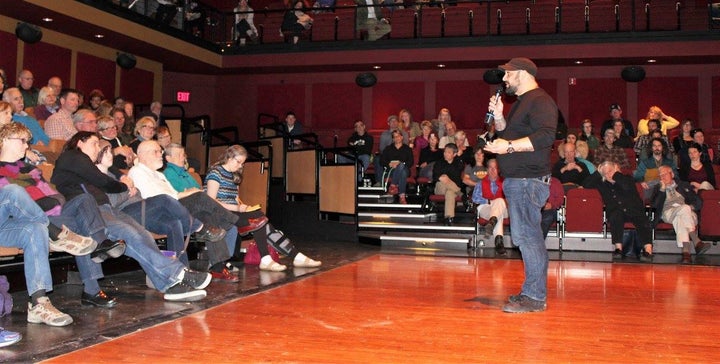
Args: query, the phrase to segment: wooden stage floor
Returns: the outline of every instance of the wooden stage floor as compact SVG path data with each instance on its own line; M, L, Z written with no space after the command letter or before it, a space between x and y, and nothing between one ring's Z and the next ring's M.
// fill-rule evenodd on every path
M599 362L666 363L717 362L720 358L716 333L720 323L720 271L717 267L649 264L622 264L564 261L551 261L549 273L548 310L542 313L506 314L499 310L508 295L517 293L523 279L522 261L514 259L488 259L375 254L367 258L204 310L45 361L49 363L188 363L255 363L278 362L309 363L532 363Z

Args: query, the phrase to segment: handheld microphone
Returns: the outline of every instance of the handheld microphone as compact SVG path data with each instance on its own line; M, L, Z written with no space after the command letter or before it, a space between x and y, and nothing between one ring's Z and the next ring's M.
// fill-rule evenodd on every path
M486 114L486 116L485 123L488 124L492 121L494 120L494 115L492 112L488 111ZM499 96L503 90L503 87L499 87L496 91L495 96L495 104L497 104Z

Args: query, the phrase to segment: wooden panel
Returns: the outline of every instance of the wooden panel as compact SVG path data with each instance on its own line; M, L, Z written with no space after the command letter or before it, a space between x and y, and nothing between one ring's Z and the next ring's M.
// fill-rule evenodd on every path
M357 194L356 191L357 171L355 165L337 165L333 166L321 166L319 180L319 212L331 212L355 215L357 206L356 199Z
M310 150L290 151L286 153L286 193L291 194L316 194L317 178L317 163L316 150Z
M270 141L272 149L271 178L284 178L284 170L285 166L284 161L285 155L284 146L284 138L280 137L274 137L270 138L264 138L260 140ZM259 147L259 152L266 158L270 158L269 147ZM266 135L275 133L275 131L267 128Z
M205 174L207 170L207 166L208 162L206 146L202 141L202 133L189 133L186 138L185 147L186 153L188 158L192 158L197 159L200 163L200 168L197 172L200 174Z
M245 204L250 205L260 204L264 214L267 214L268 196L269 192L268 188L270 175L268 167L268 162L263 162L257 161L255 162L246 162L243 168L243 180L238 189L239 195L241 199Z
M509 294L517 294L523 281L523 264L521 260L458 258L398 255L378 255L183 317L126 335L102 341L96 345L48 360L47 363L116 362L132 347L132 357L125 361L169 362L197 362L200 355L203 362L229 362L228 358L242 358L242 362L357 363L698 363L714 362L718 339L712 334L716 329L720 289L715 282L720 278L718 267L551 261L548 272L548 308L546 312L517 315L499 311ZM173 347L186 349L172 351L172 360L168 360L168 337L173 337ZM286 273L261 272L269 280L273 275L283 277ZM241 342L227 345L238 338L238 333L260 333L244 335Z

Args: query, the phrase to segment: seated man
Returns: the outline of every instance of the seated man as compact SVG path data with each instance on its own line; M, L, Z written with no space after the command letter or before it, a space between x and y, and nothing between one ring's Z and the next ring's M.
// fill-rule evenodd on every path
M433 168L433 177L435 181L435 186L434 193L438 195L445 195L444 210L444 216L446 220L446 225L450 226L454 222L456 202L456 197L462 195L462 191L460 186L463 186L462 179L462 175L464 168L464 164L457 156L457 146L453 143L449 143L444 147L443 159L436 162Z
M613 258L622 258L624 254L622 244L625 222L632 222L635 226L640 242L644 244L640 258L648 260L653 258L652 247L652 231L649 220L645 212L645 205L638 194L633 178L620 172L620 167L616 162L606 161L598 166L598 172L587 178L584 184L584 188L598 188L604 202L607 219L615 249L613 253ZM613 130L608 129L606 133Z
M553 223L557 221L557 211L563 206L565 194L561 181L554 177L550 181L550 194L548 199L542 209L542 216L541 225L544 237L546 238Z
M671 167L665 165L658 167L660 183L654 187L651 199L653 207L656 211L654 224L661 220L672 224L676 235L677 246L682 249L683 263L690 263L690 251L691 239L695 249L696 255L702 254L710 248L711 244L700 241L696 228L698 223L697 212L702 208L702 201L688 182L674 180L675 174Z
M677 176L675 161L667 154L667 144L660 138L654 138L651 143L651 148L652 154L646 158L640 159L636 169L633 174L635 181L640 182L645 190L645 199L649 198L653 188L659 183L659 166L668 166L673 170L673 174Z
M552 176L560 180L566 190L580 186L590 174L585 164L577 161L576 158L576 145L573 143L563 143L564 158L559 159L553 167L552 172Z
M382 0L355 0L355 3L358 5L356 13L356 23L358 31L366 30L368 35L367 41L374 41L391 32L391 26L383 14L384 7L379 6L382 2Z
M31 323L44 323L51 326L67 326L73 322L72 317L55 308L45 293L52 290L52 278L48 258L48 218L21 186L11 184L0 188L0 245L6 247L15 247L23 249L25 275L27 290L30 296L28 307L27 321ZM16 341L20 340L19 333Z
M499 255L505 255L506 251L504 245L504 231L503 220L509 216L506 202L502 187L503 183L503 179L499 174L499 167L496 159L489 159L487 162L487 175L475 186L472 197L473 202L478 204L477 211L479 217L488 220L484 228L484 234L485 238L494 236L495 247L496 251Z
M613 129L607 129L603 137L603 143L595 150L594 159L594 164L599 165L605 162L612 162L618 164L621 170L630 169L630 163L623 148L618 147L613 144L616 139L615 132Z
M63 89L59 95L60 105L60 109L54 114L47 119L44 126L48 136L53 139L69 140L78 130L73 123L73 115L78 109L79 104L80 106L78 91L73 89Z
M237 234L244 235L264 227L269 220L263 216L257 217L252 213L243 213L236 215L229 212L221 205L204 193L201 189L190 184L183 190L179 192L170 184L164 174L158 171L162 166L162 156L159 144L152 140L146 140L139 144L136 163L130 170L128 174L143 198L148 198L162 194L168 195L176 199L189 210L192 216L208 224L220 227L229 232L226 236L225 244L208 244L208 251L212 265L211 272L217 277L226 273L223 269L227 267L227 261L231 257L230 252L234 250ZM167 149L176 149L178 155L184 156L184 150L170 147ZM179 166L172 167L173 163L169 160L168 167L177 172ZM186 182L195 182L191 176ZM169 152L175 155L176 150Z
M12 120L20 123L24 125L29 129L33 136L32 140L29 141L31 146L38 144L48 146L50 139L44 131L37 120L24 111L24 102L22 94L18 88L7 88L3 94L3 101L8 102L12 107Z

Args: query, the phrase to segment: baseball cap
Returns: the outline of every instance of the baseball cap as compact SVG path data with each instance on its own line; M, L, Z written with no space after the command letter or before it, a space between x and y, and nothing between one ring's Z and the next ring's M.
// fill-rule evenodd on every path
M534 77L537 75L537 67L534 62L527 58L521 57L517 57L519 58L514 58L510 60L510 61L503 65L497 67L506 71L510 71L525 70Z
M389 122L394 119L397 120L398 120L398 117L395 115L390 115L389 117L388 115L387 122Z
M621 106L620 108L619 104L615 103L610 105L609 110L610 111L617 109L617 110L622 111Z

